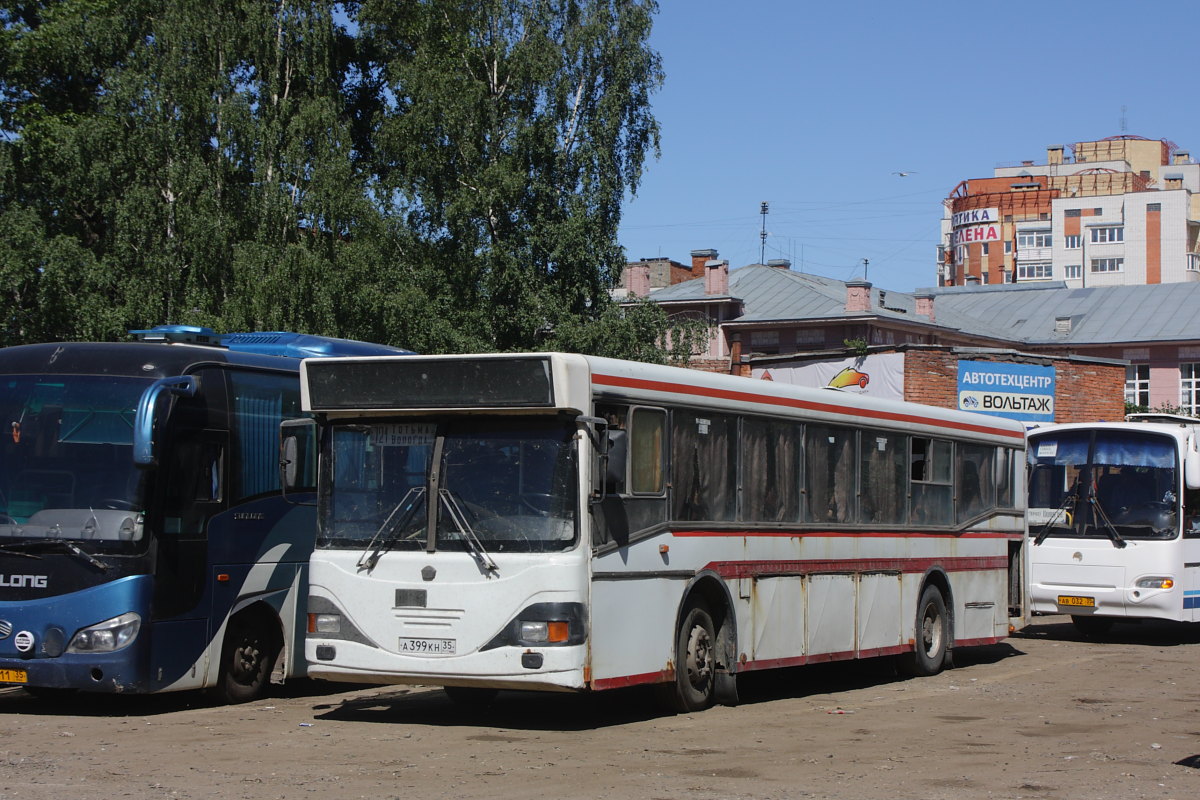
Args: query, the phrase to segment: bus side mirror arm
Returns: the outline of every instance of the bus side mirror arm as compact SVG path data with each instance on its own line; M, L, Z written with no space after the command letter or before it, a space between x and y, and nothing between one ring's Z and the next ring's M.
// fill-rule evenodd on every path
M294 505L316 506L316 503L299 501L289 497L289 490L295 492L302 488L301 484L303 475L300 466L305 459L302 450L311 452L308 446L315 436L316 422L310 418L283 420L280 425L279 463L280 487L283 498Z
M134 422L133 458L135 465L142 467L157 466L157 456L154 439L154 430L157 402L160 396L165 392L178 397L193 397L200 389L200 380L194 376L176 376L157 380L144 391L139 399Z
M1185 455L1184 464L1184 475L1186 488L1191 489L1200 489L1200 453L1194 450L1189 448Z
M604 418L580 415L576 418L576 422L585 433L592 444L598 457L596 461L599 488L595 488L597 480L593 477L593 487L589 498L592 503L600 503L606 498L606 482L603 477L607 473L608 451L609 440L607 436L602 433L607 430L608 422Z

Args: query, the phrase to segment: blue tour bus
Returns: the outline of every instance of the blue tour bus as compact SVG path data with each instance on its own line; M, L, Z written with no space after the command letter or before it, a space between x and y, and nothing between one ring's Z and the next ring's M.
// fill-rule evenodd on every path
M0 685L18 685L42 695L72 690L142 693L204 688L224 702L243 702L261 695L269 683L306 673L303 644L307 565L315 537L315 508L280 494L278 435L281 420L301 416L299 366L301 357L409 353L393 347L282 332L219 335L204 327L164 326L134 333L140 340L121 343L52 343L0 348Z

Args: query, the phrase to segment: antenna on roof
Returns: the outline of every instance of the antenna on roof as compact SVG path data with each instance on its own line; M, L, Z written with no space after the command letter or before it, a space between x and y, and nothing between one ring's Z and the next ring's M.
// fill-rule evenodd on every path
M760 235L760 264L765 264L765 245L767 234L765 227L767 214L769 213L769 203L766 201L761 201L760 212L762 216L762 229Z
M1121 134L1125 134L1127 131L1127 116L1126 118L1127 107L1124 105L1121 106L1120 129Z

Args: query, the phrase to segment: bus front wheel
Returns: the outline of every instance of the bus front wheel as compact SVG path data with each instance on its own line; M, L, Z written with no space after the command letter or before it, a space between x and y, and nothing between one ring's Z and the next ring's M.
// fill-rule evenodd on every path
M716 658L717 641L713 622L708 610L699 604L691 606L684 615L676 635L674 681L659 686L660 698L666 707L677 712L690 712L706 709L713 704L715 697L717 663Z
M901 656L898 663L901 673L912 676L930 676L938 674L948 665L950 652L950 622L942 592L937 586L930 584L923 591L917 608L914 650Z
M223 642L218 682L211 693L220 702L232 704L248 702L264 696L269 683L270 675L280 648L279 636L263 615L243 613L234 617L229 621Z

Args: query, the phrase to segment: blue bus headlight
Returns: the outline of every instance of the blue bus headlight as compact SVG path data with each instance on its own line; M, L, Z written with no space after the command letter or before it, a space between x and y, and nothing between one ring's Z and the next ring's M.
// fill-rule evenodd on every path
M73 653L102 653L111 652L124 648L134 641L140 628L140 615L130 612L77 631L66 651Z

